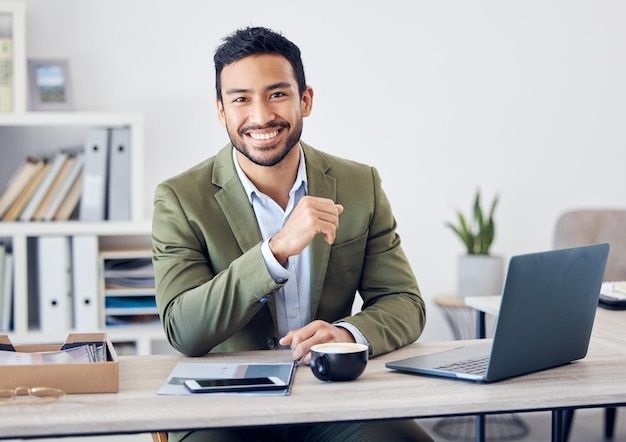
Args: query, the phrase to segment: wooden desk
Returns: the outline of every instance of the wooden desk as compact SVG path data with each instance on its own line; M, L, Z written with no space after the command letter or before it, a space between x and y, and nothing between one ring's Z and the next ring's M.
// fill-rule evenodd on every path
M607 348L612 348L617 352L623 352L626 347L626 312L606 309L598 307L593 326L590 348L594 350L596 343ZM477 310L477 330L485 330L485 314L497 316L500 310L501 296L465 297L465 304ZM570 408L565 411L553 412L553 432L558 432L563 440L567 440L571 425L574 409ZM607 407L605 418L605 438L612 436L616 410L614 407ZM478 336L484 339L484 333ZM556 425L554 420L558 421Z
M345 383L324 383L314 377L308 367L298 367L291 396L284 397L264 397L211 395L187 396L157 396L156 392L178 361L275 361L289 361L290 353L286 351L270 351L213 355L203 358L188 358L173 356L120 357L120 393L113 394L68 395L53 403L37 404L0 404L0 438L37 437L132 433L170 430L271 425L312 422L432 417L559 409L570 407L599 407L624 404L626 400L626 371L622 369L626 351L613 342L610 334L593 340L589 355L580 362L491 384L481 384L398 373L383 367L387 361L449 349L459 345L459 341L410 345L395 352L371 360L365 372L357 381Z
M616 346L622 349L626 348L626 311L614 310L609 310L598 307L592 331L592 340L601 341L605 344L611 346ZM477 312L497 316L500 310L501 296L478 296L464 298L465 304L470 307L474 308Z

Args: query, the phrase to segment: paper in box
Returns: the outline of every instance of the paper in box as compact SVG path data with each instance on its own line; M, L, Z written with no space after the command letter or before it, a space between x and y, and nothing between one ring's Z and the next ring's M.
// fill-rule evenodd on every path
M56 351L78 345L90 343L104 343L107 351L107 362L82 363L21 365L0 365L0 388L33 387L52 387L61 389L66 393L114 393L119 391L118 358L110 340L105 333L69 333L64 344L42 344L12 345L7 335L0 335L0 350L9 350L13 348L19 352L29 352Z

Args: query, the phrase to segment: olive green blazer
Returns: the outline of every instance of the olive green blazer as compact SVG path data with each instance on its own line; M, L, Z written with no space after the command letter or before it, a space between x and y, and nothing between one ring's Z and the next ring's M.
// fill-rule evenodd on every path
M152 230L153 256L157 288L157 306L168 339L175 348L187 355L203 355L210 351L235 351L276 348L278 341L273 294L283 285L271 279L261 254L262 237L251 205L234 168L230 143L216 155L187 171L160 184L156 189ZM311 244L311 317L331 322L346 321L356 326L370 343L373 355L385 353L417 340L425 324L425 308L414 276L401 247L390 205L382 190L379 176L374 168L326 154L302 143L306 163L309 195L329 198L344 206L335 243L330 247L319 234ZM357 290L364 301L362 311L351 317L351 308Z

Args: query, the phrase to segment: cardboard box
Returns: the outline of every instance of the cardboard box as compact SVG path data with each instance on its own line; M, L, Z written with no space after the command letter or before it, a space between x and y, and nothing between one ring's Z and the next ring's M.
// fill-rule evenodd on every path
M53 387L61 389L66 393L98 393L119 392L118 358L111 342L105 333L70 333L64 344L44 344L12 345L7 335L0 335L0 350L8 350L13 349L19 352L57 351L66 348L89 343L104 343L107 351L107 362L22 365L0 365L0 388L31 387Z

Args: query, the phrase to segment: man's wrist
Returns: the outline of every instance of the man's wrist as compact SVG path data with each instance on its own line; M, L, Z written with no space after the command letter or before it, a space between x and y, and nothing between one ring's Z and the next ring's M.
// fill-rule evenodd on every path
M344 329L350 334L351 334L355 342L362 344L367 345L370 353L373 351L369 342L357 327L352 324L345 321L340 321L333 324L336 326Z
M277 261L270 249L267 241L263 241L261 245L261 252L263 260L270 275L274 281L280 284L284 284L290 276L288 269L287 269Z
M276 259L281 265L286 266L289 256L281 252L280 247L280 243L278 239L277 241L275 235L269 239L268 244L269 249Z

